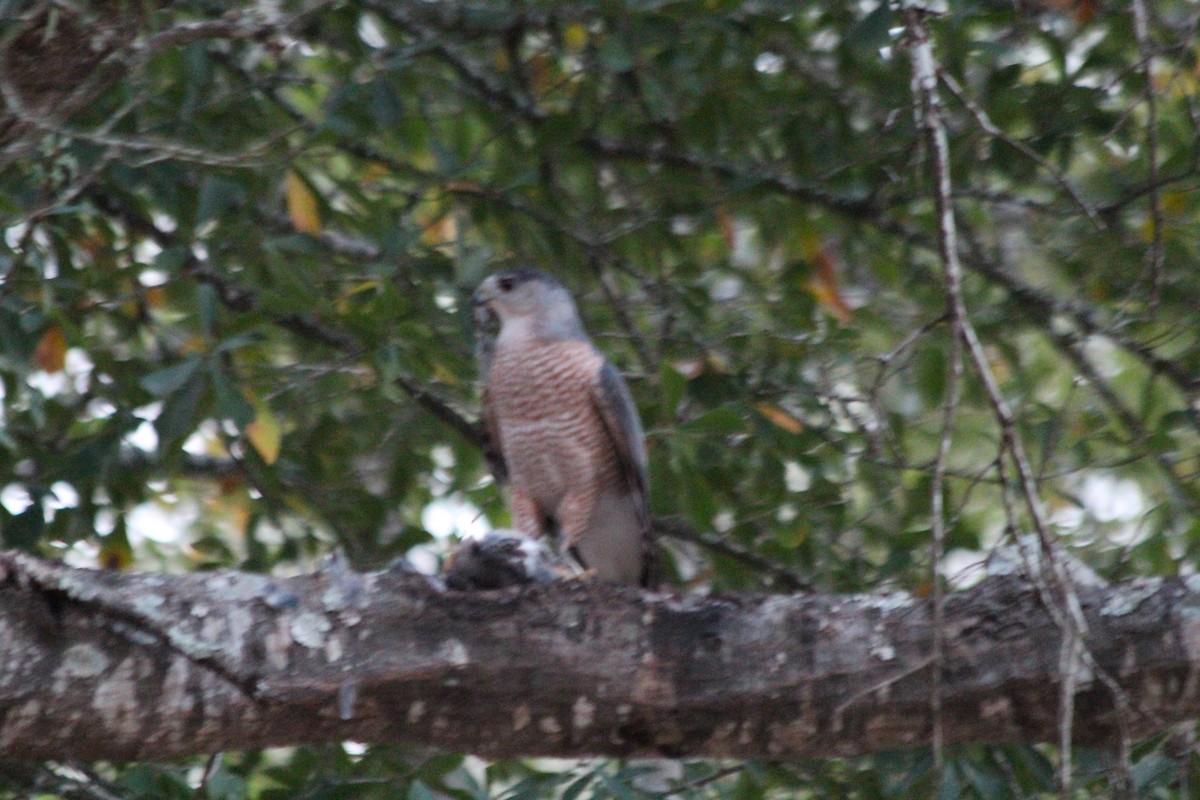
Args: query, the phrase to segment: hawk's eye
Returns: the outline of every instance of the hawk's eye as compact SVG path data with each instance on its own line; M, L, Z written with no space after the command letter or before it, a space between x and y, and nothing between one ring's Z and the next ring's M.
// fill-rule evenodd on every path
M512 278L507 276L499 278L498 284L501 291L506 292L511 291L514 285L514 282Z

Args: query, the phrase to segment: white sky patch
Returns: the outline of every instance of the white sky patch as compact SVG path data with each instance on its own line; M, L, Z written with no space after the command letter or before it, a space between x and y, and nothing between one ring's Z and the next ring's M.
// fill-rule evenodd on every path
M144 287L154 287L161 286L167 283L169 276L165 271L157 269L146 269L141 272L138 277L139 283Z
M105 536L111 533L115 530L117 521L117 515L116 511L110 508L102 508L98 510L94 519L94 528L101 536Z
M741 293L741 281L735 277L724 277L717 281L710 289L709 293L711 299L717 302L722 302L735 299ZM737 251L737 247L735 245L735 255Z
M1096 29L1071 36L1069 48L1066 55L1065 66L1068 73L1075 73L1082 65L1092 49L1106 37L1106 31L1098 26ZM1080 81L1081 85L1095 86L1099 83L1091 84ZM1088 76L1093 81L1097 81L1094 77Z
M76 389L81 392L86 390L86 381L80 386L80 380L88 377L94 369L94 363L90 358L85 350L73 346L66 351L64 362L64 370L70 377L76 381Z
M670 227L671 233L677 236L688 236L694 234L698 229L698 223L695 217L684 215L676 215L670 219Z
M53 397L66 393L71 386L70 378L63 372L48 373L44 371L37 371L30 374L27 380L27 386L46 397Z
M146 264L153 263L162 252L163 248L155 242L149 239L144 239L136 244L133 249L134 256L139 263Z
M197 428L185 441L182 447L189 455L200 456L212 454L215 444L220 451L217 423L210 419L204 419Z
M18 223L18 224L7 227L4 233L6 244L12 249L17 249L28 228L28 223Z
M9 484L0 491L0 503L11 515L17 515L26 511L33 501L24 486L17 484Z
M796 462L792 461L788 461L785 465L785 482L789 492L803 492L810 488L812 480L811 474Z
M152 211L151 213L155 226L161 230L169 233L177 230L178 225L174 218L160 211Z
M151 422L143 421L133 432L123 437L122 443L147 453L156 451L159 441L158 436Z
M439 559L434 550L425 545L419 545L409 550L405 555L408 562L419 572L426 575L433 575L437 573L439 568Z
M1092 335L1087 337L1084 343L1084 349L1100 375L1109 378L1117 376L1122 370L1117 358L1117 348L1109 338L1099 335Z
M1090 513L1100 522L1109 522L1136 519L1146 511L1146 502L1141 490L1134 481L1127 479L1119 479L1109 475L1095 474L1086 477L1079 491L1079 497Z
M763 52L756 57L754 65L757 72L767 74L778 74L782 72L785 66L785 61L783 57L778 54L771 52Z
M758 265L763 256L763 249L759 244L757 227L751 221L735 218L733 226L733 245L730 260L733 265L744 268L750 268ZM713 296L714 300L732 299L732 297L723 297Z
M453 451L449 446L443 445L438 445L431 448L430 455L436 467L442 469L451 469L455 463L455 459Z
M89 540L81 540L71 545L62 555L64 563L71 567L84 568L95 567L99 558L100 548L96 542Z
M370 47L377 49L383 48L387 45L387 41L381 29L377 18L372 14L364 14L358 18L357 32L361 40Z
M721 533L726 532L733 528L735 521L733 513L728 510L722 510L713 518L712 523L714 529Z
M129 538L132 543L148 540L164 544L171 544L179 542L186 527L198 517L197 509L190 506L164 507L160 504L152 501L135 506L126 515L126 522Z
M64 481L57 481L50 488L50 494L49 498L54 508L73 508L78 506L80 499L78 491L70 484Z
M156 401L134 409L132 413L134 417L149 421L153 421L160 415L163 405L162 401Z
M956 589L963 589L979 582L986 574L984 554L979 551L962 549L953 549L943 555L940 562L940 574Z
M430 503L422 512L422 526L435 537L444 538L456 534L461 538L479 538L492 530L492 526L478 507L457 496L449 496Z

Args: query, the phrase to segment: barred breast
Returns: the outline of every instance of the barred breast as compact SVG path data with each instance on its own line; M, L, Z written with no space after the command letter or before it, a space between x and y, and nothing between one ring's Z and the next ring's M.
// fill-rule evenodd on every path
M501 445L513 484L528 492L544 514L553 517L568 488L578 491L585 486L596 492L620 479L618 458L592 400L592 391L604 359L588 341L536 341L531 338L507 342L500 338L486 379L489 399L498 422Z

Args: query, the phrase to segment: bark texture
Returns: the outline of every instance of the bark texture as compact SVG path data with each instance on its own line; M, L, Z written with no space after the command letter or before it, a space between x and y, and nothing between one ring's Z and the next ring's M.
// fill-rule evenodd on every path
M403 569L358 575L334 560L314 574L282 579L232 572L166 576L78 570L11 553L0 555L0 754L27 759L163 759L197 752L343 740L407 742L486 755L636 755L768 757L851 755L924 744L931 732L932 631L928 603L905 595L690 596L571 581L484 592L447 592L439 582ZM1200 578L1080 587L1092 664L1078 679L1075 728L1079 743L1105 742L1123 725L1135 737L1197 715L1200 699ZM1059 632L1029 582L1009 574L946 597L945 663L941 671L945 741L1047 741L1056 738Z

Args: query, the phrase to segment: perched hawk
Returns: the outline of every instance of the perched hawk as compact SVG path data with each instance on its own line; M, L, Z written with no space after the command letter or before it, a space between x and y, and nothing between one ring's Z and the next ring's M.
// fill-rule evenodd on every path
M529 269L494 274L483 281L473 296L477 319L492 317L500 326L495 340L483 353L484 390L483 416L490 437L511 486L510 502L514 526L529 536L560 535L562 548L602 580L650 585L652 556L647 491L647 463L641 423L624 380L587 337L569 292L554 277Z

